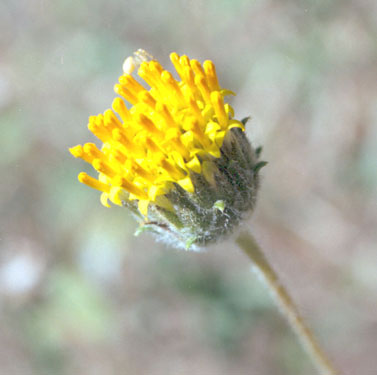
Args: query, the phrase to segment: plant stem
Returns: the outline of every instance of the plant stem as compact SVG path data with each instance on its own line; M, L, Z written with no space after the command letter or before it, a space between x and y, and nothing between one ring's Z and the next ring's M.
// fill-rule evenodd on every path
M255 272L262 279L272 295L281 312L285 317L289 323L292 329L296 334L303 347L310 356L321 375L336 375L337 373L317 342L313 334L304 322L298 311L292 299L285 288L281 284L276 273L271 266L260 248L252 236L246 232L241 232L236 241L238 245L247 255L253 262Z

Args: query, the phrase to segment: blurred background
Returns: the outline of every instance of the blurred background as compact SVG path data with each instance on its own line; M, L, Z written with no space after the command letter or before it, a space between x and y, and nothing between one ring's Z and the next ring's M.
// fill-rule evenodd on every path
M99 113L110 107L123 59L142 47L171 69L168 56L172 50L200 60L213 59L222 85L238 93L232 101L237 117L253 116L246 129L253 145L264 145L263 158L270 163L262 171L263 178L257 209L248 224L276 268L307 319L342 374L375 375L377 370L377 84L377 3L372 0L324 0L314 1L242 0L116 1L94 0L3 0L0 4L0 264L0 374L13 375L96 375L119 374L182 375L253 374L258 375L317 374L266 292L250 270L249 261L229 240L203 253L181 252L156 243L147 233L137 238L133 237L137 224L124 208L105 209L99 202L99 193L77 182L77 173L91 169L68 153L68 147L94 139L86 128L88 116Z

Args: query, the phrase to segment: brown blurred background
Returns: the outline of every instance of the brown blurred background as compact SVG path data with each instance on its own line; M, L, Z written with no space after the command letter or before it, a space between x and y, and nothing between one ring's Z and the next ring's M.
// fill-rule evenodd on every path
M203 253L180 252L155 243L147 234L134 238L136 224L125 209L101 207L98 193L78 183L77 172L90 169L68 153L67 147L93 139L86 128L88 116L107 110L114 96L112 88L120 74L123 59L139 48L146 49L171 69L167 55L173 51L201 60L213 59L222 85L238 93L232 103L238 118L253 115L246 131L254 145L264 145L263 159L270 161L264 172L257 210L247 225L251 228L342 374L376 375L377 369L377 3L372 0L299 1L257 0L126 1L84 0L2 0L0 10L0 374L9 375L114 375L184 375L253 374L258 375L315 374L313 367L253 273L245 256L229 241Z

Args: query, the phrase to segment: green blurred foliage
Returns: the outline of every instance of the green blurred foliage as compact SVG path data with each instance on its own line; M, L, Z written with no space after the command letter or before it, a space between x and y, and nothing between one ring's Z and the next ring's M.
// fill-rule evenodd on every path
M87 116L105 111L113 100L113 86L120 74L123 59L138 48L144 48L170 68L168 54L173 51L201 60L213 59L222 85L238 93L232 102L237 117L253 116L246 129L254 145L264 144L263 159L270 161L264 171L257 211L249 224L332 357L344 373L372 374L376 369L375 300L377 281L375 274L377 209L375 199L377 180L377 41L376 3L371 0L353 1L201 0L88 1L6 0L0 3L0 214L0 373L21 375L68 374L275 374L316 373L258 281L250 272L250 265L229 240L204 253L184 253L163 247L146 234L133 238L137 224L126 210L116 207L108 210L100 205L98 193L78 183L76 176L82 170L93 173L87 165L68 154L68 147L96 139L86 129Z

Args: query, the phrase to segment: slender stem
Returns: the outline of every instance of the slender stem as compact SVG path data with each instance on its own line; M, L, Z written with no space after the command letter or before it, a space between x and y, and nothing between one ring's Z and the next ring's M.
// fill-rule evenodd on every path
M265 283L272 295L281 312L290 324L292 329L296 334L303 347L310 356L321 375L336 375L337 373L317 342L313 334L304 322L298 311L292 299L286 290L281 284L276 273L271 266L252 236L246 232L242 232L238 237L236 241L239 246L248 256L252 261L256 272Z

